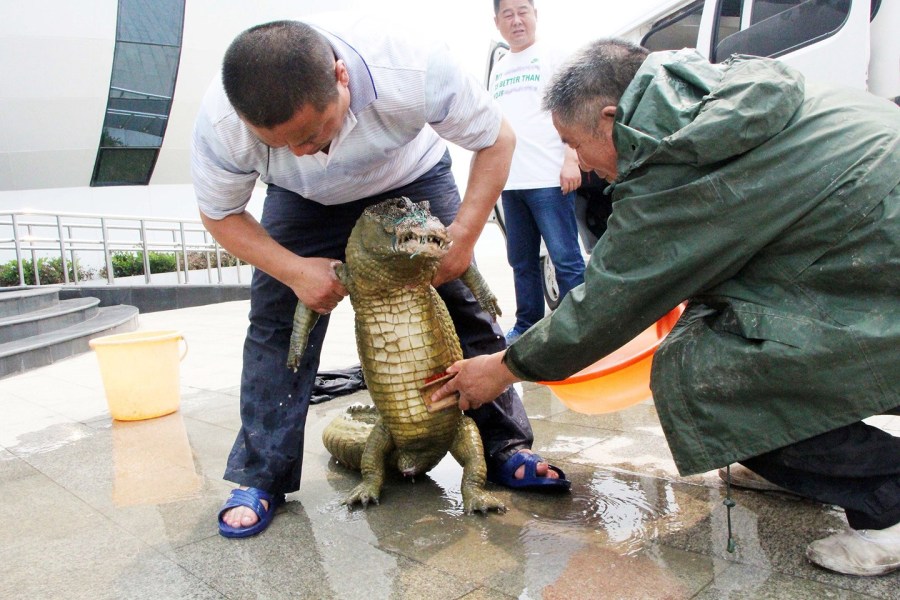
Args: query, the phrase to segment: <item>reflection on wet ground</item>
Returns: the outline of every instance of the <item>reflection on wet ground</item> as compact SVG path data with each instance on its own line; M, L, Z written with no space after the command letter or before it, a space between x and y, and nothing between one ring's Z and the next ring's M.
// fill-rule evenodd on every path
M844 517L835 509L775 493L733 492L737 503L732 518L738 549L727 553L723 486L713 474L684 479L665 471L665 460L646 460L665 448L636 434L600 429L591 437L588 423L570 424L571 415L557 411L541 388L526 386L526 405L539 404L551 409L537 421L538 449L565 469L574 486L569 494L516 493L491 486L510 509L504 514L464 516L461 506L461 468L449 456L428 474L412 480L389 476L379 505L352 511L340 503L360 477L329 459L316 437L329 419L350 403L368 400L364 392L312 408L302 490L291 495L268 532L251 540L235 541L218 537L213 516L228 487L219 476L237 424L235 391L186 393L179 412L153 420L124 423L102 417L75 424L55 424L19 436L0 453L0 473L11 522L3 530L0 557L8 574L0 584L0 598L22 593L47 598L844 598L897 598L898 576L873 579L842 577L813 567L802 558L806 542L844 527ZM608 445L612 431L643 447L611 454L609 463L587 458L594 447ZM642 422L653 417L645 408L631 419Z
M551 599L656 598L900 598L900 574L879 578L844 577L811 566L804 557L805 544L846 526L839 510L784 495L734 490L733 528L737 551L728 553L724 486L715 473L678 477L650 400L620 412L590 417L569 412L543 386L525 385L525 402L536 432L535 450L564 469L574 486L568 495L515 492L489 485L509 509L505 514L464 516L460 492L461 468L448 456L433 471L410 482L398 476L387 479L380 505L351 511L340 503L360 477L332 461L319 441L324 424L351 403L369 401L366 391L311 407L307 429L303 481L264 534L248 540L227 540L218 535L214 516L231 486L220 478L239 424L236 375L247 303L141 315L143 328L182 329L193 347L183 364L181 410L163 418L127 423L109 420L95 358L88 354L0 382L0 492L4 500L4 525L0 530L0 597L120 599L125 598L323 598ZM333 320L322 368L339 368L356 362L336 340L353 339L349 318L345 330ZM900 435L900 417L883 417L878 424Z
M194 497L201 488L202 479L197 473L182 414L178 412L158 418L132 422L112 421L114 479L111 498L116 506L127 506L137 504L160 504Z

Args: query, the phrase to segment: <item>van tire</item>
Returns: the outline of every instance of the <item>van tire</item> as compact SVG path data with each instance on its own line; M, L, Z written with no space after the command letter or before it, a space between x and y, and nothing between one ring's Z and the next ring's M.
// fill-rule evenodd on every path
M542 255L540 258L540 267L542 279L542 288L544 297L547 304L551 311L557 308L561 300L554 266L548 255Z

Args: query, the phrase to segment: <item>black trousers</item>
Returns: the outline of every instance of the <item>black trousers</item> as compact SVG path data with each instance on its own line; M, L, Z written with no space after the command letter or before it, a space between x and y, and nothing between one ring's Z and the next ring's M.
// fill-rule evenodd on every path
M285 366L297 297L289 287L257 269L251 283L250 323L244 345L240 403L242 426L231 451L224 476L226 480L274 493L289 493L299 489L302 467L305 425L329 315L321 316L310 334L301 365L296 373ZM275 240L298 255L344 260L346 243L353 225L366 207L389 198L405 196L414 201L429 200L432 213L446 224L452 222L460 204L460 196L451 172L449 153L435 167L410 184L374 197L332 206L325 206L273 185L268 187L261 224ZM517 393L510 386L497 400L467 413L475 420L481 434L489 469L495 469L519 449L532 447L533 433L522 402ZM473 295L461 281L454 280L437 288L455 324L464 357L497 352L506 347L500 327L479 306Z
M850 526L855 529L883 529L900 523L900 438L861 421L740 462L745 466L777 485L811 499L844 508Z

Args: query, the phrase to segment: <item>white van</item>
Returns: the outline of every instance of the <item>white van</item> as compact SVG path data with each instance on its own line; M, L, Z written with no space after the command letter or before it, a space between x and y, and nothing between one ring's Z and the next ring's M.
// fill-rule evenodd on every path
M900 3L896 0L670 0L662 3L651 14L642 16L624 28L608 34L638 43L653 51L694 47L712 62L722 62L734 53L777 58L800 70L810 79L844 84L895 100L900 94Z
M900 0L662 0L652 8L645 10L616 30L604 30L598 14L596 37L620 37L639 44L653 51L695 48L712 62L722 62L733 54L741 54L772 57L790 64L810 79L847 85L900 102ZM604 215L608 215L608 199L602 199L602 184L595 183L579 190L576 205L582 242L587 254L605 227ZM559 296L552 263L542 250L543 292L548 305L552 310L559 304ZM504 42L493 42L490 48L485 81L489 81L493 64L507 51ZM504 231L502 210L499 201L494 210L494 218Z

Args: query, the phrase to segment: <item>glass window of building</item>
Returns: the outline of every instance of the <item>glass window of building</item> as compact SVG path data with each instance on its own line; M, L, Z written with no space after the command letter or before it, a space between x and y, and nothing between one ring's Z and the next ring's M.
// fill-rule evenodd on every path
M91 182L91 186L128 185L146 185L150 180L162 143L172 105L181 48L185 0L119 0L115 51L107 107L97 157Z

